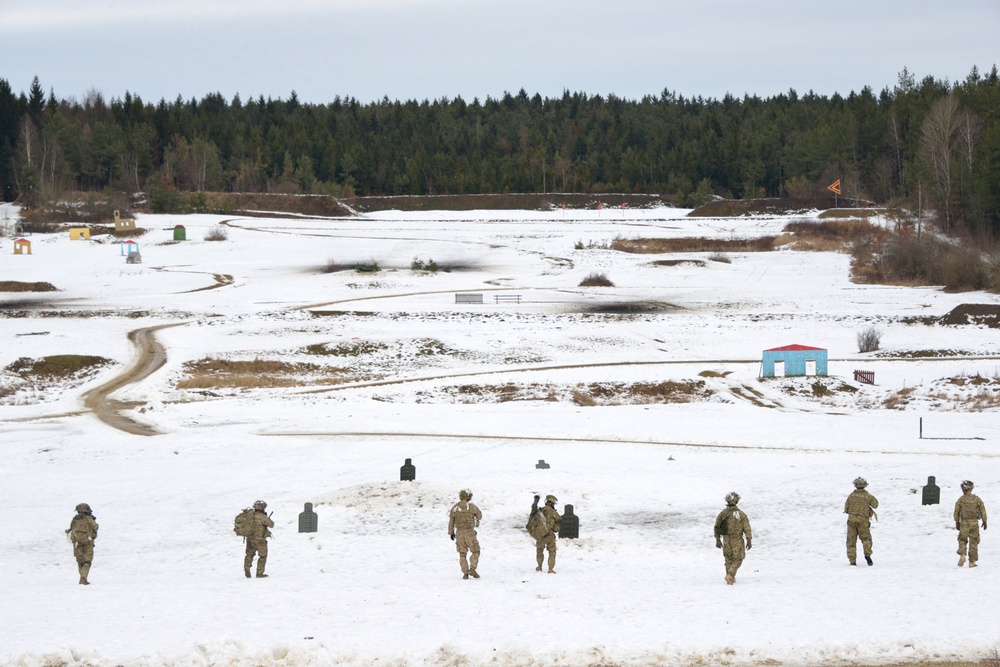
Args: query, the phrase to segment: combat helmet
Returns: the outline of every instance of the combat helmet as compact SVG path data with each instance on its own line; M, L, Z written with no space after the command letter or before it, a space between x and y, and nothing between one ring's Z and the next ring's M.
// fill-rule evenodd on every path
M92 511L90 506L86 503L79 503L75 508L78 513L91 513Z
M854 480L854 486L858 489L862 489L867 487L868 483L863 477L859 477Z
M460 500L468 501L472 499L473 495L472 491L468 489L462 489L459 493Z
M551 503L554 504L557 502L557 498L554 495L548 494L545 499L545 503L547 504Z
M740 499L740 495L736 492L732 491L725 496L725 500L728 505L735 505L739 503Z
M970 480L965 480L961 482L961 487L963 491L973 490L975 484Z
M260 500L256 500L253 504L253 509L262 511L266 509L267 505L266 501Z

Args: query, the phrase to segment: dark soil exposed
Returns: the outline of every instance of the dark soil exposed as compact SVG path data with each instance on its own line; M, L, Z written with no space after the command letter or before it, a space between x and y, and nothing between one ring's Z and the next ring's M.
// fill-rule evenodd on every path
M985 325L991 328L1000 328L1000 305L986 304L963 304L958 306L944 316L939 319L939 323L945 325Z

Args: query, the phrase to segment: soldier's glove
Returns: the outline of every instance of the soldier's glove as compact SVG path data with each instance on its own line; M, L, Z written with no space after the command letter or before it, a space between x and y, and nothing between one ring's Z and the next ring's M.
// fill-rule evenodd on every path
M752 546L752 543L750 539L749 538L746 542L746 547L745 545L746 550L750 550Z
M984 521L982 525L982 529L985 531L987 529L987 525L985 521Z
M540 496L539 495L535 495L534 497L534 501L538 502L540 500Z
M456 534L451 534L450 537L451 540L454 541L456 540Z
M960 522L956 520L955 525L956 530L960 530Z
M720 538L716 538L716 548L722 548L722 542Z

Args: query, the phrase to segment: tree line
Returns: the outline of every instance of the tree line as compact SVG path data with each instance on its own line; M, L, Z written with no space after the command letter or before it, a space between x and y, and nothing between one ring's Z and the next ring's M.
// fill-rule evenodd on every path
M144 192L153 208L167 209L179 193L222 192L320 193L335 196L566 192L571 193L629 192L669 194L679 205L694 206L713 196L740 198L814 196L839 178L845 197L936 211L945 227L991 237L1000 231L1000 81L995 64L987 76L974 67L963 81L953 83L928 76L919 81L904 68L896 85L877 94L867 86L846 96L789 92L771 97L687 98L669 90L637 100L567 91L557 98L505 93L501 98L361 102L337 96L328 104L301 103L294 91L285 99L206 97L149 103L128 92L109 101L93 90L81 101L46 94L37 76L26 93L15 94L7 80L0 78L0 186L4 198L33 208L75 191Z

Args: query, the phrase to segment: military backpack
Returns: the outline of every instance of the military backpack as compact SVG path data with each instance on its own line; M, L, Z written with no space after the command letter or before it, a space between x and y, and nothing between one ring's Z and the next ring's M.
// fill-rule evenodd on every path
M548 522L543 512L539 510L537 510L531 514L527 523L526 528L530 535L537 540L545 537L549 532Z
M258 524L255 520L254 516L255 510L251 508L246 508L236 515L234 523L234 531L237 536L246 537L251 537L256 536Z

